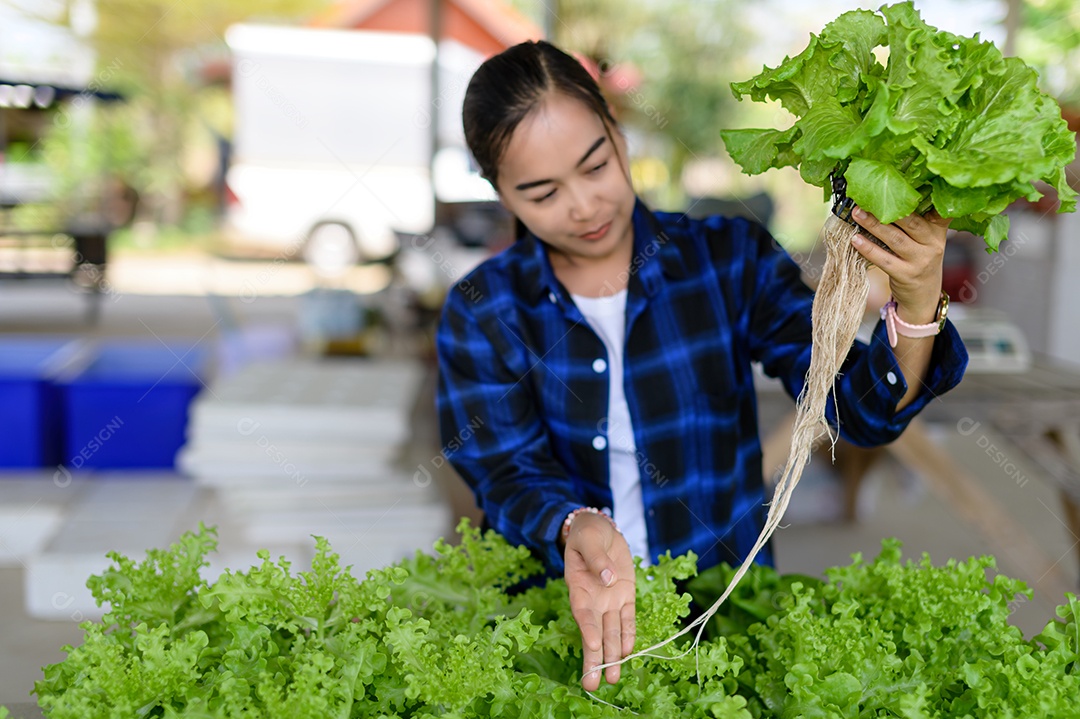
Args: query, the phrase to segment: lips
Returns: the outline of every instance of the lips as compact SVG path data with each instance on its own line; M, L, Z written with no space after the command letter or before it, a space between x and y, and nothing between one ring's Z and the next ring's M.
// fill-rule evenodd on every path
M582 234L581 237L587 240L598 239L604 235L610 227L612 221L610 221L592 231Z

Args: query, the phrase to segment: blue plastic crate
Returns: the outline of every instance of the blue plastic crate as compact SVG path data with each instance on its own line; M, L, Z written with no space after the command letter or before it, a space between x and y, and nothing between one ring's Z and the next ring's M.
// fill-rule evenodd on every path
M64 465L74 470L138 468L173 468L176 453L184 443L189 405L204 384L209 348L178 340L106 341L98 345L79 369L61 382L64 412Z
M41 467L58 464L61 458L62 440L61 402L59 393L53 382L55 377L73 357L79 343L71 337L25 336L0 336L0 468L8 469Z

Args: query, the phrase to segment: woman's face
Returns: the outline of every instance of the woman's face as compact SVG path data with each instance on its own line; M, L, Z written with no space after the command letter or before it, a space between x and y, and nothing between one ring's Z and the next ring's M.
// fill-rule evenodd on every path
M599 116L579 100L554 91L514 131L500 164L497 185L501 202L538 237L571 262L602 260L610 257L618 250L633 246L632 214L636 198L630 180L621 167L626 163L626 144L621 134L613 130L622 164Z

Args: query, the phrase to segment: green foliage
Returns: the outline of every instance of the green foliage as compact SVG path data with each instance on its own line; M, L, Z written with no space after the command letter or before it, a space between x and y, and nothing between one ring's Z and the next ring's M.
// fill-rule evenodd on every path
M862 10L846 12L823 29L801 54L732 87L736 97L750 96L754 101L776 100L799 119L787 130L734 130L721 133L729 153L747 174L757 174L774 167L797 166L804 181L830 191L829 174L835 170L845 173L848 196L887 223L933 207L944 217L955 219L951 227L984 236L989 251L995 251L1008 232L1008 218L1000 214L1015 199L1041 197L1033 182L1042 180L1057 190L1061 213L1075 210L1076 194L1067 184L1064 167L1074 159L1077 140L1064 121L1057 103L1038 89L1036 72L1018 58L1004 58L993 44L940 31L925 24L911 2L882 7L878 13ZM888 48L888 63L883 66L873 52L880 45Z
M84 118L76 119L65 109L54 114L54 120L43 133L40 156L54 178L54 197L57 211L65 218L85 211L98 209L108 182L119 181L133 188L145 188L150 184L145 158L153 152L138 130L139 119L129 106L96 106Z
M711 620L711 633L728 633L728 646L747 663L738 680L753 716L798 717L1075 717L1074 699L1080 689L1079 603L1071 593L1056 613L1064 620L1050 622L1042 634L1028 642L1008 620L1010 605L1016 595L1033 596L1024 583L999 574L987 579L996 562L990 556L934 567L925 553L919 562L901 562L901 544L896 540L884 540L880 556L868 564L856 553L851 565L827 570L827 581L779 576L768 568L756 568L748 586L737 587L738 598ZM708 598L728 581L733 570L723 566L701 573L690 591ZM744 629L746 615L760 618Z
M620 123L638 130L650 139L648 152L661 156L668 171L667 187L638 187L662 206L675 207L685 202L681 180L684 165L696 158L713 156L723 151L715 130L734 110L734 102L726 88L732 65L738 62L756 32L735 0L668 0L662 3L638 0L514 0L510 2L542 26L550 13L551 40L562 49L592 58L602 70L601 86ZM641 76L639 85L620 84L626 77L611 70L617 66Z
M203 86L201 71L207 56L226 57L224 34L227 27L242 21L299 22L328 6L328 0L182 0L94 0L94 26L81 41L94 51L97 67L88 87L122 92L125 107L111 112L113 120L87 122L62 110L44 141L46 161L61 180L61 201L81 210L79 193L86 181L97 182L105 176L118 177L140 194L140 217L166 226L178 224L184 216L185 164L192 142L192 128L207 118L206 96L214 94ZM19 12L67 28L81 0L62 0L46 4L20 3Z
M284 557L273 563L265 550L257 553L262 563L243 572L227 571L211 585L199 577L216 545L215 531L202 526L166 550L150 550L142 563L111 552L114 567L87 582L98 602L111 605L102 622L83 622L84 640L63 662L46 668L34 691L50 719L125 717L452 717L560 717L727 717L1062 717L1074 715L1073 701L1080 691L1080 603L1072 595L1040 636L1028 642L1007 621L1009 601L1028 591L1023 583L1000 576L988 581L989 557L933 567L928 559L901 564L899 542L887 540L877 560L830 570L826 581L756 567L708 625L713 635L692 652L687 634L666 648L674 659L634 658L623 666L622 680L589 696L580 689L581 642L562 579L512 594L506 591L542 569L525 547L512 547L491 530L485 535L462 520L459 546L439 541L431 551L355 579L322 537L311 570L294 574ZM677 583L696 575L696 556L689 554L637 570L638 650L672 636L689 615L690 594L679 592ZM710 604L735 570L722 564L691 580L688 587L702 605Z
M1018 4L1018 26L1016 30L1016 46L1018 53L1039 70L1044 89L1075 107L1080 104L1080 14L1076 10L1075 0L1028 0Z

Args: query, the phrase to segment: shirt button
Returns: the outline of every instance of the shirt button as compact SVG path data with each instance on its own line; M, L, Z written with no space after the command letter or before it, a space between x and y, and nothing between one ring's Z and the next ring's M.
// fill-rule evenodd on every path
M655 511L654 509L650 509L649 508L648 513L650 517L654 517L655 515Z
M592 364L592 368L595 373L602 373L606 370L607 366L606 361L602 358L596 358Z
M891 371L886 374L886 379L890 385L895 385L897 382L897 377L894 372Z
M601 435L598 435L593 438L592 442L592 446L597 450L602 450L606 448L607 444L606 438Z
M550 302L554 304L557 303L557 298L554 292L549 292L548 298Z

